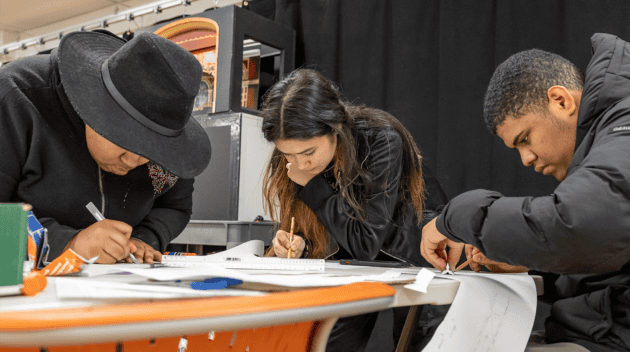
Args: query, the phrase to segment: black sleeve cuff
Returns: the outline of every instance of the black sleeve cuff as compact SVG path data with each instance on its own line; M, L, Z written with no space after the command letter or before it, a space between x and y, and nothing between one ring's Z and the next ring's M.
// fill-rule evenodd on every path
M320 208L324 201L334 195L335 193L331 186L327 182L322 175L318 175L313 178L299 191L298 195L301 200L310 208L315 212Z
M155 234L150 231L143 228L134 228L132 233L131 238L137 239L152 247L154 249L161 252L164 252L167 244L162 245L159 239Z
M436 217L436 227L437 229L441 234L449 239L459 243L469 243L462 239L454 236L451 232L448 231L445 222L445 218L443 214L441 214Z

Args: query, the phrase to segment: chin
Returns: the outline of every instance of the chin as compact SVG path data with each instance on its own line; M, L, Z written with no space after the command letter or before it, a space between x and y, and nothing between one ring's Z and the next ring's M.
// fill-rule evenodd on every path
M108 172L112 173L116 175L122 176L126 175L129 171L130 170L123 170L116 167L113 167L108 169L102 168L107 172Z

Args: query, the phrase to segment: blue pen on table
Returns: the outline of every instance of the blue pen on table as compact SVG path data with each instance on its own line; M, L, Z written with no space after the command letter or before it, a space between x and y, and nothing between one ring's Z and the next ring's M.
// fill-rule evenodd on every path
M105 218L92 202L89 202L86 206L86 208L90 211L97 221L101 221L106 219ZM129 253L129 257L132 261L133 263L137 264L141 264L130 251Z
M190 281L186 280L164 281L133 282L133 284L147 285L168 286L186 287L191 288L197 290L215 290L224 289L230 286L238 285L242 284L242 280L224 277L216 277L214 278L206 279L202 281Z
M190 283L190 288L198 290L210 290L223 289L230 285L239 285L243 281L236 279L221 277L216 278L206 279L203 281L194 281Z

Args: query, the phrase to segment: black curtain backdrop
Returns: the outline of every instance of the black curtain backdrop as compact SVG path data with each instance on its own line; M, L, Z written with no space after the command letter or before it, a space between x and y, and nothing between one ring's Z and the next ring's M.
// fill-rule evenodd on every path
M590 37L597 32L610 33L630 41L630 0L476 0L250 0L247 7L252 11L296 30L296 66L316 69L338 84L349 102L382 109L394 115L410 130L421 150L425 161L439 179L449 199L463 192L479 188L496 190L510 196L538 196L551 193L558 183L554 178L534 173L533 168L524 168L517 151L507 148L500 139L487 130L483 121L483 100L487 84L496 66L516 52L536 48L560 54L585 70L591 56Z

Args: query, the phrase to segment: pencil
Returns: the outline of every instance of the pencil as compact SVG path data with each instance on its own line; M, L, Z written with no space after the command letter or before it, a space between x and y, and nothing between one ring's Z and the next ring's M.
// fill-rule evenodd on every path
M291 247L293 239L294 227L294 218L293 216L291 221L290 236L290 245L287 258L291 258L291 254L292 252Z
M472 257L460 265L454 270L452 271L454 272L458 271L462 269L468 265L473 261L473 259Z

